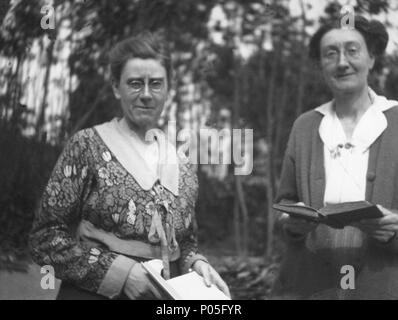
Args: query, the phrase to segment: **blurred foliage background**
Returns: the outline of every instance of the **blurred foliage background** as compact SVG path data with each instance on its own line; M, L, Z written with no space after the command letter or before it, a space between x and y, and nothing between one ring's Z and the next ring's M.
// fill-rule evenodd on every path
M291 125L298 115L330 99L316 66L307 58L309 38L319 24L339 14L344 1L325 1L314 19L312 2L308 0L120 0L41 1L37 0L0 0L1 31L0 36L0 250L3 261L27 254L27 237L40 196L65 141L78 130L104 122L121 113L112 93L106 55L115 42L144 30L149 30L164 38L172 53L174 66L172 96L165 109L160 125L165 127L168 121L176 121L178 127L197 131L201 128L248 128L254 131L253 156L247 159L253 162L253 173L247 176L234 176L232 165L198 165L200 192L197 210L201 246L213 257L227 257L214 261L240 298L265 298L284 250L273 226L273 214L270 207L277 188L283 155ZM398 56L396 50L392 50L376 67L369 80L374 90L391 98L398 99ZM353 1L357 13L381 19L395 33L390 16L398 11L395 2L384 0L359 0ZM292 2L299 13L292 15ZM224 153L232 146L224 145Z

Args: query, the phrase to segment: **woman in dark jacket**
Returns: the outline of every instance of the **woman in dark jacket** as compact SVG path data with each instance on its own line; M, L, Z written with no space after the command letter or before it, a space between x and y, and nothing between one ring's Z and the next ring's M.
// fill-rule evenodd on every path
M368 85L368 75L378 57L382 55L388 42L388 35L382 23L355 16L355 28L341 28L339 19L324 25L314 35L310 44L310 55L318 64L326 83L333 95L333 100L302 115L295 121L289 140L284 160L277 202L302 203L318 209L328 204L367 200L378 205L384 216L378 219L368 219L341 229L335 229L322 224L311 223L282 214L279 219L288 245L287 251L274 291L275 295L299 299L359 299L398 298L398 242L395 237L398 230L398 145L395 140L398 135L398 102L389 100L376 94Z

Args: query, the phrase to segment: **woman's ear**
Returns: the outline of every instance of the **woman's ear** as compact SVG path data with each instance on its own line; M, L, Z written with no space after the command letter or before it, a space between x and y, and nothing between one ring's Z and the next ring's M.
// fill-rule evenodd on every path
M116 98L116 99L120 99L119 83L118 82L116 79L112 78L112 80L111 80L113 92Z

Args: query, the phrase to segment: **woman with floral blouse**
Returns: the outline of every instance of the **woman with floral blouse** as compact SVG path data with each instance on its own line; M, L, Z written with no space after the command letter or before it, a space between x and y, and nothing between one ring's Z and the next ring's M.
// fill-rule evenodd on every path
M33 259L40 265L50 265L54 268L56 277L62 280L58 299L95 299L118 298L139 299L164 298L149 279L139 261L157 258L163 260L163 277L168 278L192 269L203 276L207 285L213 283L229 296L229 288L203 256L198 253L194 211L198 188L197 179L192 167L179 161L175 148L169 143L161 145L162 138L147 141L146 132L155 128L167 98L170 81L170 62L159 41L155 41L149 33L124 40L116 45L110 53L110 64L113 91L122 106L123 117L79 132L69 140L56 165L43 195L30 237L30 242Z

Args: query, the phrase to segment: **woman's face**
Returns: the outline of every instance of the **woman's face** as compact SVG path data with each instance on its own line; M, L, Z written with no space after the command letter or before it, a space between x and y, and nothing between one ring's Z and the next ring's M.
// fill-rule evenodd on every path
M321 67L324 78L327 84L333 93L348 93L360 91L367 85L367 79L369 71L373 68L374 62L374 58L369 54L365 40L361 33L354 29L333 29L328 32L321 38L320 49L321 54L320 59Z
M127 62L122 70L119 82L113 82L113 90L116 98L120 100L123 114L130 126L138 129L147 130L155 127L163 109L168 94L166 70L158 60L150 59L133 58L127 61Z

